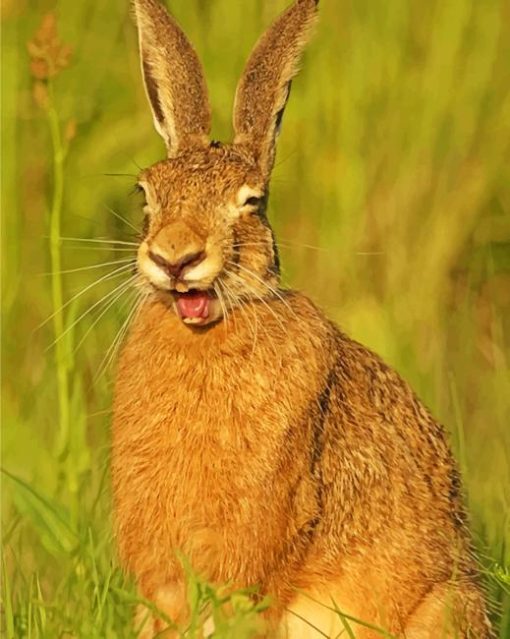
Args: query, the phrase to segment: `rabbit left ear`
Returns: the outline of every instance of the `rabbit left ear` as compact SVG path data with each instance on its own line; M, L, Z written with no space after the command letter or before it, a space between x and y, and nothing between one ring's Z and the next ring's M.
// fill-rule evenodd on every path
M261 38L251 54L237 88L234 109L234 124L235 136L234 143L247 147L268 179L274 162L276 139L278 135L284 110L289 96L292 79L297 74L300 58L316 19L318 0L296 0L273 24Z
M169 157L173 157L187 147L207 145L209 141L211 115L206 85L201 65L193 48L186 36L158 0L134 0L134 8L138 30L142 68L146 91L152 110L156 129L165 140Z

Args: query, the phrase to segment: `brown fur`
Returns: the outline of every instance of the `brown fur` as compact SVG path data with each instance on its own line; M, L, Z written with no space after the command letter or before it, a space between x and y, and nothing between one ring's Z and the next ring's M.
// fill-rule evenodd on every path
M290 39L287 58L276 46L275 76L260 99L267 117L257 120L257 105L249 104L249 78L241 79L236 118L248 117L252 125L243 128L248 137L231 145L191 147L143 172L139 179L147 197L148 228L139 250L140 284L149 294L135 319L118 365L114 410L112 468L118 548L125 567L135 575L141 592L178 623L185 623L187 612L183 574L177 555L182 552L203 577L218 584L256 586L273 597L268 634L293 639L321 636L302 617L328 636L337 636L343 628L332 601L344 612L409 639L488 639L490 631L466 528L458 472L442 430L402 379L373 353L345 336L302 294L280 289L277 250L265 213L271 154L259 152L274 135L274 115L281 108L281 87L288 83L315 12L315 1L297 0L260 43L245 72L250 76L259 59L267 73L272 41ZM200 328L186 326L175 313L176 293L190 288L215 292L211 323ZM187 279L174 281L149 260L155 246L171 262L192 250L206 253L206 260ZM353 622L357 639L371 639L381 635ZM165 16L152 0L138 0L139 6ZM145 636L151 637L165 626L150 620ZM259 91L250 99L257 100L267 81L262 73ZM172 104L166 104L165 122L173 119ZM249 135L266 136L261 148Z

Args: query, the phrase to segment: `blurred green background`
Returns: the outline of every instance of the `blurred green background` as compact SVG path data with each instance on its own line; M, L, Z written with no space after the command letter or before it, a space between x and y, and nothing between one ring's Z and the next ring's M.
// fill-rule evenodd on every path
M295 85L285 118L272 185L270 216L283 247L284 282L308 293L351 335L376 350L404 376L448 429L464 475L475 540L481 556L500 638L510 638L510 422L509 418L510 260L510 4L504 0L322 0L320 25ZM133 256L130 245L84 241L90 239L133 241L133 229L115 214L139 228L142 208L133 190L138 169L164 157L163 145L154 130L140 79L136 37L127 0L4 0L2 10L2 91L3 453L3 629L6 637L127 637L135 590L118 570L111 536L108 461L113 342L129 309L130 294L97 303L127 276L107 277L118 261ZM282 0L174 0L170 7L194 43L206 68L214 114L214 138L230 139L234 88L252 44L266 25L287 3ZM252 626L242 614L217 629L217 637L250 637ZM45 323L61 305L81 293ZM202 588L200 598L214 597Z

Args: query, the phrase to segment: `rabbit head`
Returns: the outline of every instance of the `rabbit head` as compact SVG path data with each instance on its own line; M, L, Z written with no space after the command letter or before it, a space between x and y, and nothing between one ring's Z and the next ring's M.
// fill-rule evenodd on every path
M279 281L279 258L272 230L266 216L269 181L275 154L275 146L292 79L296 73L301 54L316 17L317 0L296 0L274 23L256 44L237 87L233 117L234 141L227 145L209 139L211 114L203 72L195 51L180 28L157 0L134 0L134 6L138 30L143 77L156 129L165 141L169 157L140 173L139 184L146 197L144 236L138 251L138 269L145 283L159 294L167 297L175 311L185 323L202 326L222 319L228 305L233 308L251 299L262 299L272 294Z

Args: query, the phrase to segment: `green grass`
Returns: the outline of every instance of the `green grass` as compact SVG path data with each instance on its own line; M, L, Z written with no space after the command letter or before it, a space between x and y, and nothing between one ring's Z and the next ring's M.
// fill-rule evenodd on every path
M510 232L510 22L506 0L355 0L322 0L322 20L287 109L273 181L270 215L281 241L286 282L307 292L350 334L379 352L408 379L448 430L462 468L476 544L480 550L500 639L510 637L510 430L509 426ZM69 330L74 320L123 279L106 280L58 311L64 301L108 272L109 267L63 274L58 273L129 256L100 244L60 241L58 237L130 239L132 230L108 210L118 212L137 228L141 222L140 202L131 194L138 168L163 157L163 146L153 129L139 74L136 40L126 0L103 2L62 0L56 4L60 37L73 48L70 64L53 78L50 102L43 108L34 101L27 46L52 3L8 0L3 7L2 209L3 335L3 389L2 416L3 622L5 637L135 637L130 621L136 597L132 583L119 570L112 541L108 466L111 366L101 376L95 375L127 312L125 295L94 325L100 306ZM174 0L171 7L196 45L207 70L215 116L214 137L228 139L235 84L254 39L285 2L281 0ZM195 614L190 636L199 636L200 617L208 607L217 617L217 638L249 639L258 621L245 594L235 595L233 618L224 617L221 594L190 576L190 599Z

